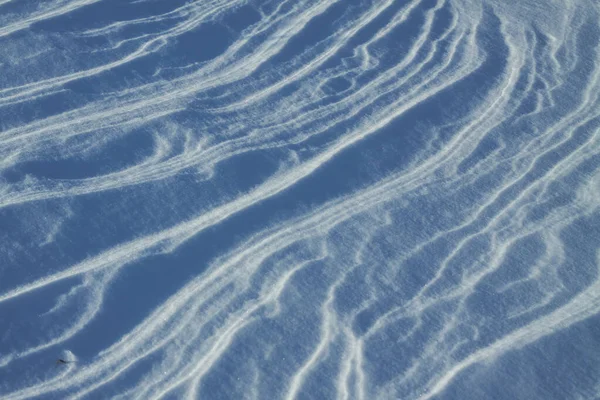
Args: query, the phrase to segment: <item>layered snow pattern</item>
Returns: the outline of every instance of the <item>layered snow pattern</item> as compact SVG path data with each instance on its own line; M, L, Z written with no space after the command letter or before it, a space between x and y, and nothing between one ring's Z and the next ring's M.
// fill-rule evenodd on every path
M598 399L600 395L600 3L592 0L0 0L0 397L4 399L507 399Z

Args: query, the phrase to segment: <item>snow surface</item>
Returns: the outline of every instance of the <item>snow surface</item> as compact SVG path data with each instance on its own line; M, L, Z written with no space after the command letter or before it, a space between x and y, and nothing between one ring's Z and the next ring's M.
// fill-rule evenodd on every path
M600 3L593 0L0 0L0 399L459 399L598 399L600 393ZM57 366L59 357L74 362Z

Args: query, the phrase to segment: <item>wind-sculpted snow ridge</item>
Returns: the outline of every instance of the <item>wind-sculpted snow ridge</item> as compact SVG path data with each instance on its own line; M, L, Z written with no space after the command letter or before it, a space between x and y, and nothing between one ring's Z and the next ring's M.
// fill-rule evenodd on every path
M594 399L600 397L600 10L597 2L432 0L331 1L153 0L0 0L0 322L0 399L297 399Z

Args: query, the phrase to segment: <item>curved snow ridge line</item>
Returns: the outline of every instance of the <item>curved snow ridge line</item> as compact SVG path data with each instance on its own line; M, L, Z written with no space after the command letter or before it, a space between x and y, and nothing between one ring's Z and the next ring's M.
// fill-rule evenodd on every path
M119 102L120 106L113 101L109 101L109 107L97 107L97 105L85 106L84 108L66 112L55 116L49 117L48 120L37 121L30 124L5 131L0 139L0 146L4 147L10 144L14 148L25 145L29 142L35 144L39 142L58 141L106 127L118 126L119 122L127 124L134 120L152 119L152 112L139 113L145 109L165 115L163 109L176 106L186 100L173 95L152 97L128 102ZM78 130L68 129L73 126L77 126Z
M578 204L574 204L563 208L560 212L551 214L551 218L547 217L541 225L537 224L528 227L522 226L516 226L514 232L518 235L511 238L498 249L495 244L490 251L495 259L485 264L491 264L488 268L476 272L476 274L467 280L463 280L457 284L457 288L461 293L452 293L431 299L428 303L424 303L416 309L416 304L402 307L412 315L418 316L423 314L426 309L438 303L450 300L449 296L462 298L459 310L463 309L464 301L472 292L472 290L481 280L486 275L498 268L500 263L503 259L509 246L522 238L530 235L534 232L544 232L548 229L559 231L579 217L578 209ZM440 350L430 346L428 353L428 357L437 357ZM377 331L383 328L382 321L378 321L375 325L373 331ZM555 257L549 257L546 262L552 261L553 264L560 263L560 259L555 259ZM562 246L561 242L555 239L554 242L560 250ZM549 303L553 296L551 295L545 299L545 304ZM459 311L457 311L453 314L453 318L457 318ZM532 306L538 308L544 306L539 304ZM389 314L385 319L388 319L387 323L391 322ZM415 370L420 365L416 364L412 369ZM421 301L418 295L414 299ZM532 308L528 308L527 312L531 312ZM405 374L406 379L409 379L409 375ZM553 237L558 238L558 232ZM515 224L517 225L522 224L522 221ZM447 332L446 328L441 334ZM396 318L398 310L395 310ZM559 252L558 257L563 253ZM419 358L423 359L424 355ZM431 366L426 369L430 370Z
M260 298L256 304L248 306L252 309L243 315L248 315L264 305L273 301L278 297L279 297L283 289L292 276L302 269L309 263L322 259L327 253L327 251L321 251L316 253L318 254L307 259L306 259L289 270L281 272L281 277L277 279L276 283L269 281L265 281L262 285ZM158 386L157 379L160 381L166 379L165 375L167 372L163 369L156 378L151 378L144 379L148 384L142 383L141 384L145 391L138 392L138 398L144 398L148 397L147 392L148 388L149 382L153 382L151 386ZM214 292L213 290L209 290L205 287L201 289L201 295L196 294L193 298L197 301L205 301L211 297ZM195 331L198 331L198 327L202 325L208 318L203 315L196 317L196 322L194 323ZM189 360L190 353L187 349L191 344L190 342L185 348L175 349L174 351L178 353L186 353L186 360ZM164 366L172 371L178 371L180 368L178 364L168 363L168 367ZM168 328L169 337L173 336L175 332L180 332L180 328L176 329ZM159 393L163 394L177 387L177 384L173 384L167 389ZM239 325L239 322L234 322L234 325L240 329L246 324ZM124 350L115 349L114 354L122 354ZM265 260L264 256L262 260L258 260L256 265L262 264ZM213 334L212 337L222 337L222 334ZM140 333L138 334L132 334L131 337L138 338ZM202 344L205 345L208 339L202 339ZM150 321L155 322L155 317L147 319ZM191 323L186 319L185 324L189 326ZM192 388L190 391L192 398L194 392ZM238 321L241 319L236 317L235 316L234 321ZM273 253L265 255L267 257L271 257ZM288 265L288 261L284 261L284 265ZM235 292L238 292L242 289L238 288ZM200 363L205 366L207 362ZM156 344L156 339L151 342ZM153 351L159 351L155 347ZM192 387L197 386L194 383ZM278 252L277 248L274 252ZM215 357L211 356L211 360ZM193 307L197 308L198 306Z
M292 70L289 74L293 79L287 77L281 80L276 81L273 85L261 90L257 99L244 100L235 104L209 110L215 112L230 112L236 109L240 109L274 94L277 91L300 80L308 77L309 73L313 73L319 67L333 56L335 56L341 47L345 46L348 41L366 25L380 15L369 15L367 19L361 22L357 29L350 25L351 30L350 33L344 33L341 43L334 42L332 47L325 52L326 58L323 58L322 53L314 50L316 61L311 61L308 65L300 66L300 70ZM409 58L404 60L399 64L395 65L382 76L378 76L375 80L368 82L359 92L380 82L383 82L385 75L392 81L391 77L402 71L404 65L408 64ZM373 38L366 43L359 46L355 52L362 53L364 48L377 38ZM414 58L414 54L421 46L422 42L413 45L410 55ZM331 76L321 75L316 85L315 89L321 86L322 82ZM302 103L302 97L296 97L289 101L293 104ZM326 106L327 108L337 106L343 103L338 102L334 104ZM341 102L346 103L351 101L349 97L345 97ZM429 23L423 30L425 35L430 28ZM435 48L441 39L437 39L431 46ZM384 29L388 32L392 29L389 25ZM302 115L304 111L300 109L299 114ZM434 18L430 15L429 22ZM258 111L256 116L260 115L260 111ZM398 82L393 82L399 87ZM307 88L306 93L311 92ZM354 92L351 96L356 96ZM378 34L382 34L381 30ZM363 72L367 72L366 68Z
M430 302L421 302L408 305L402 310L395 310L395 316L385 315L386 321L380 320L372 330L374 334L384 328L388 324L397 319L413 316L421 320L419 316L436 305L440 305L455 298L459 300L456 308L451 316L450 321L446 322L443 329L439 334L435 335L436 339L430 341L431 345L426 345L419 356L420 362L413 364L408 372L404 373L401 381L396 381L397 386L409 381L417 374L425 372L429 376L433 375L435 370L443 371L448 363L453 363L456 359L451 350L446 352L439 346L447 346L444 335L450 335L457 327L457 321L469 314L466 310L466 300L474 293L474 289L483 276L498 268L511 245L536 232L544 232L547 228L556 232L553 236L558 237L558 232L566 227L576 218L572 216L572 210L566 209L561 212L562 216L555 216L552 221L546 221L542 227L530 227L524 232L499 245L493 245L494 259L489 262L491 265L474 279L464 280L460 283L460 293L456 291L452 294L453 298L448 295L443 295L436 298L430 298ZM550 287L550 292L539 302L531 304L527 310L521 311L521 314L530 313L552 302L554 294L558 294L562 287L559 282L555 281L556 288ZM559 257L550 256L546 261L550 263L547 267L554 268L553 266L561 263L562 243L554 239L554 243L559 245L556 253ZM539 280L539 276L531 279Z
M268 58L269 56L263 52L255 50L253 52L253 56L258 59ZM223 66L217 65L213 68L211 68L202 75L208 76L209 74L212 75L218 69L222 69ZM304 17L306 21L307 20L312 18L325 10L320 9L313 12ZM166 95L169 97L177 96L181 96L185 94L179 92ZM202 77L196 76L192 76L185 80L187 84L192 78L195 80ZM198 84L196 84L192 91L196 92L203 87L198 85ZM243 60L244 64L247 65L251 64L246 56ZM281 44L275 53L276 54L283 45L287 43L287 40L281 43ZM193 94L190 91L189 85L185 84L188 94ZM220 79L213 78L212 81L225 82ZM67 120L72 121L75 119L70 115ZM222 75L226 75L230 76L231 75L228 71L227 73L222 73ZM301 29L307 22L303 22L301 27L296 30ZM11 135L7 132L4 137ZM131 58L131 55L126 57L126 59ZM256 68L260 65L258 64L253 67ZM146 43L143 47L150 45ZM74 120L79 121L79 118ZM59 128L64 130L64 127ZM136 107L137 110L140 107Z
M401 386L417 379L423 374L425 374L425 382L420 386L424 388L431 387L431 381L437 379L432 377L445 373L448 364L452 365L456 361L452 353L454 348L448 350L447 347L446 335L451 335L458 327L456 323L462 317L458 316L464 311L464 303L467 297L471 293L463 293L459 308L451 314L450 320L446 321L442 330L436 335L436 339L431 341L424 352L418 356L419 362L412 364L410 370L402 374L402 379L399 381L392 382L385 388L381 388L379 392L397 393L393 386ZM423 309L413 310L415 315L422 315ZM412 396L404 396L411 399ZM513 333L508 334L510 337Z
M567 168L571 166L569 163L570 159L575 158L577 150L548 170L546 174L531 183L505 206L490 219L485 224L484 229L477 233L466 236L454 249L452 253L445 259L437 273L435 278L422 288L419 293L424 293L428 288L442 277L447 265L459 252L464 245L481 233L485 233L496 225L503 214L510 210L513 204L518 204L522 199L533 191L538 190L539 185L547 186L549 182L554 180L555 175L551 174L564 163L567 163ZM536 155L530 162L530 167L519 177L508 186L503 187L501 192L499 192L485 204L481 207L471 224L476 224L481 215L485 214L486 208L493 208L504 192L510 191L511 186L518 186L519 182L526 180L527 176L532 172L532 168L536 165L538 160L554 151L556 147L558 147L563 143L557 143L554 148L548 149L547 152ZM587 142L581 144L578 150L585 150L587 145L593 140L594 136L592 134ZM490 218L486 214L485 218ZM573 130L578 128L574 126Z
M538 319L484 348L477 351L462 361L453 365L444 375L432 381L432 387L418 398L429 399L443 392L446 387L464 370L477 363L488 362L504 354L509 351L514 350L535 342L546 336L553 334L560 330L566 329L575 324L600 313L600 280L596 279L586 290L578 294L566 304L553 312ZM600 265L600 256L597 264Z
M197 84L190 86L188 85L183 91L168 93L162 96L166 98L158 98L154 96L150 104L161 103L171 100L175 97L178 97L195 94L202 86ZM70 115L65 115L65 120L67 124L72 125L74 120L78 125L81 123L81 119ZM3 139L9 138L17 133L21 137L20 129L19 129L13 133L5 132ZM142 106L133 106L132 112L133 110L138 111ZM58 126L52 129L64 129L66 126ZM47 128L45 128L37 133L39 134L45 132ZM141 101L143 105L147 100L145 99ZM108 110L109 115L113 112L112 108L109 112ZM260 54L260 58L266 55L264 54ZM119 106L119 113L123 112L122 111ZM143 51L143 47L137 51ZM93 118L97 120L97 116ZM247 59L245 63L248 64ZM131 58L131 55L127 57Z
M29 28L32 24L60 16L89 5L99 2L100 0L75 0L69 1L64 5L60 4L57 7L44 9L40 12L25 18L8 24L1 28L0 29L0 37L7 36L19 31ZM42 5L47 5L47 3L42 3ZM1 3L3 4L9 1L11 0ZM51 2L49 6L53 6Z
M153 317L152 320L153 320L157 319ZM349 208L346 206L344 206L344 208ZM137 334L134 336L139 336Z
M80 188L72 188L61 185L56 191L63 196L85 194L92 192L111 189L128 185L142 183L152 180L163 179L187 168L198 166L200 162L205 163L204 168L212 168L217 163L240 153L261 149L279 147L292 143L299 143L320 132L307 132L303 130L304 137L285 142L277 142L269 144L269 136L278 134L276 132L269 134L256 138L252 137L248 139L244 138L226 142L200 152L174 157L157 165L156 169L146 163L134 166L126 170L104 176L100 178L91 178L84 180L85 184L90 189ZM27 195L23 193L16 196L12 194L13 200L3 199L4 205L44 199L53 197L47 190L43 196L32 194ZM341 118L347 118L353 116L350 114L333 119L329 119L324 127L319 127L322 132L341 122ZM241 143L238 150L232 149L223 154L216 154L214 158L210 156L210 152L222 152L219 148L225 146L230 147L237 142ZM267 144L252 145L249 141L257 139ZM356 111L361 111L366 105L362 104ZM138 169L143 175L133 173ZM75 182L71 180L67 183L72 186ZM286 131L286 127L284 126L278 131ZM432 74L429 79L435 78L437 74ZM402 80L396 83L401 86L403 82ZM124 182L119 176L130 181ZM418 72L414 71L406 79ZM386 93L378 93L377 96L382 96Z
M272 280L263 284L261 290L259 299L248 308L244 313L242 317L235 316L235 322L233 327L235 331L232 336L246 324L239 324L239 320L244 320L263 307L272 303L276 303L278 298L286 287L288 283L298 271L300 271L308 265L327 258L327 250L321 247L315 254L308 257L304 257L300 260L289 270L284 272ZM137 398L144 399L149 397L149 392L160 392L165 393L166 389L159 389L166 379L170 378L168 373L172 374L179 371L186 366L182 363L189 363L189 357L179 357L176 364L162 370L162 374L158 376L150 376L147 380L153 384L143 385L143 390L137 392ZM194 344L187 337L188 344L178 349L181 354L189 355L190 351L189 348ZM209 318L202 318L203 321L196 321L194 326L202 326L203 322L211 319ZM212 337L222 337L221 334L213 334ZM201 340L204 345L206 340Z
M581 144L576 152L571 153L566 160L566 171L573 170L577 164L586 162L586 157L577 157L578 153L587 153L587 160L593 156L597 155L597 151L590 150L596 148L592 144L591 140L593 140L595 136L593 134L589 136L588 141ZM548 185L552 180L547 179L540 183L544 189L543 188L543 192ZM583 210L581 208L578 210L575 204L575 214L571 211L568 212L572 218L577 215L579 210ZM569 158L579 159L581 161L578 163L568 162ZM575 126L571 131L572 132L579 127ZM581 121L580 124L582 125L587 121ZM550 152L552 149L552 147L547 151ZM564 139L568 141L568 136ZM596 116L592 116L593 119ZM559 142L558 145L562 145ZM581 154L578 155L581 156Z
M195 299L196 302L201 301L206 301L206 299L210 299L211 295L215 291L209 289L206 284L202 284L203 287L195 288L193 292L186 294L184 299L182 295L174 296L178 303L184 302L189 302L190 299ZM124 349L118 349L109 350L101 355L101 359L108 362L110 358L110 353L115 354L117 357L121 357L129 352ZM148 327L145 327L138 332L133 332L130 336L137 342L142 342L143 337L148 334ZM157 321L164 321L169 318L169 316L161 315L156 313L147 319L148 323L155 324L160 324L162 323ZM240 328L245 325L248 321L241 323L245 318L235 318L234 321L239 321L234 323L234 327L229 327L226 332L229 332L236 333L230 330L234 328ZM293 271L284 275L283 280L280 280L279 284L275 285L275 293L279 293L279 289L289 278L295 271ZM247 315L257 309L258 307L266 302L272 301L273 295L271 294L267 299L262 301L259 305L252 306L251 311L244 311L243 315ZM252 264L257 266L264 261L264 257L270 256L267 254L252 262ZM169 310L177 310L183 308L180 306L176 306L169 304L165 306ZM169 327L168 331L170 337L178 330ZM283 231L292 231L291 235L297 235L297 230L287 228ZM256 254L256 251L251 251L254 249L244 250L244 254ZM153 348L162 343L162 340L159 344L153 339L145 342L154 343ZM346 206L338 206L337 208L341 213L345 212ZM310 221L302 224L307 225L310 230L315 230L314 226L309 226L311 225ZM115 365L111 365L106 368L113 374ZM221 344L221 339L215 344L219 348L223 348ZM122 366L124 362L116 360L115 362ZM278 247L289 245L289 242L285 242ZM224 334L219 334L214 337L222 338ZM299 239L297 236L295 238L291 238L292 242ZM145 356L144 353L135 359L138 359ZM223 279L217 274L217 280ZM198 278L197 281L201 282L204 279ZM262 247L265 245L261 243L257 244ZM232 336L227 334L226 338L230 338ZM78 396L87 393L87 389L85 393L78 394ZM198 326L199 320L198 322L193 326ZM207 365L204 361L201 365ZM235 258L237 259L240 257L236 255ZM198 296L199 292L203 295ZM321 227L318 231L322 231ZM268 241L274 240L273 238ZM296 270L301 267L300 265ZM131 365L128 362L127 365ZM173 385L174 388L177 385ZM252 257L253 259L257 257ZM246 261L247 263L251 261Z
M157 321L164 321L166 317L155 315L148 319L152 323L157 323ZM135 334L134 337L140 338L140 336L144 337L147 332L147 328L138 334ZM338 212L345 213L347 208L346 206L337 206ZM311 230L315 230L313 225L310 221L303 224L309 226ZM172 305L168 305L168 310L175 310L180 308L178 307L173 307ZM116 353L120 356L127 353L122 350L118 350ZM107 354L103 354L101 359L107 361L109 358ZM211 289L207 294L210 299L210 293L214 293ZM206 288L202 288L201 290L204 294L206 292ZM377 196L376 201L381 201L381 197ZM181 302L181 296L178 296L178 302ZM249 254L254 253L251 251L245 251ZM289 231L292 229L286 228L285 231ZM197 291L197 289L195 292L189 295L194 295ZM26 397L30 394L22 394ZM194 298L198 298L198 296L194 296ZM234 258L239 258L239 255ZM259 259L258 263L262 262ZM288 246L285 243L284 246ZM22 398L20 397L14 397L17 398ZM113 369L111 366L111 370Z
M46 137L50 131L46 130L49 128L54 132L58 133L58 130L64 130L66 126L59 125L54 127L43 127L43 129L38 131L38 134L44 133ZM66 114L65 116L60 118L65 120L67 124L72 124L73 120L77 121L78 125L81 125L82 120L79 118L75 118L75 115ZM109 109L99 115L95 115L91 121L95 123L99 119L112 114L114 110ZM129 112L134 113L138 113L141 107L136 103ZM154 100L149 104L141 103L145 107L152 106L158 102ZM127 108L123 109L122 104L117 115L127 111ZM369 83L367 87L370 87L382 79L378 78L376 81ZM169 97L181 97L183 93L174 93L178 96L174 95ZM343 103L348 103L352 101L352 99L345 99ZM394 68L396 70L402 69L402 64ZM10 132L6 132L4 136L10 136ZM29 139L29 136L23 136L23 140L25 138ZM335 106L328 106L328 108L332 108ZM49 138L52 138L57 135L53 135ZM57 139L49 139L53 141ZM435 47L436 43L432 46ZM340 103L336 106L339 107ZM18 135L21 136L20 132Z
M410 380L412 375L416 373L422 366L421 364L430 365L422 368L431 370L434 364L443 364L453 358L451 352L442 360L438 359L445 353L440 351L439 346L445 345L444 336L456 327L456 323L465 310L465 303L485 277L496 271L504 260L510 247L526 237L551 230L555 232L554 236L558 236L559 232L575 220L578 216L573 216L573 207L566 207L558 212L553 213L552 218L547 218L542 225L516 227L513 237L498 240L494 233L490 233L491 241L490 259L481 260L477 266L486 266L481 269L469 268L460 281L450 290L446 289L441 295L415 296L413 301L404 307L406 311L403 316L412 316L419 319L427 310L439 305L458 299L456 309L439 334L435 335L437 339L431 341L431 346L426 346L419 358L421 362L412 365L410 370L404 374L403 380ZM562 290L562 286L558 284L556 291ZM379 329L386 325L377 324ZM558 241L559 249L563 247Z
M84 283L82 287L74 288L78 291L88 286L90 287L86 295L92 299L87 301L83 305L85 311L76 316L72 319L71 324L67 324L62 332L51 340L41 344L33 346L25 350L9 354L0 358L0 368L5 367L12 361L16 359L23 358L52 347L64 342L78 334L101 310L104 297L104 292L107 288L108 284L114 276L116 271L110 271L102 273L100 278L96 277L97 281ZM59 303L54 308L46 313L56 312L55 308L61 308ZM72 291L64 298L67 298L74 292Z
M126 251L126 253L131 254L131 253L128 248ZM105 261L107 259L105 257L101 257L104 258Z
M61 186L56 192L54 195L47 196L46 197L46 198L50 198L55 196L56 195L59 195L59 193L64 193L65 189L66 190L68 191L70 195L77 194L77 192L73 190L73 191L68 189L63 186ZM404 101L404 99L400 99L386 108L392 110L393 112L395 107L401 106ZM469 70L471 70L476 66L474 65L470 67L466 66L467 70L461 72L459 69L459 71L455 71L455 74L459 73L467 74ZM451 85L457 78L459 77L455 78L450 82L446 82L440 83L444 87ZM397 115L399 115L398 111L393 113L391 117L387 116L384 116L384 118L389 119L393 118ZM409 101L414 105L419 103L417 101L415 104L414 100L413 100L409 98ZM89 192L84 189L81 194L84 194ZM432 78L431 76L430 79L432 79L436 78L435 74ZM446 64L451 60L452 59L447 59ZM20 201L27 201L27 198L24 199ZM404 107L404 108L408 109L410 107ZM115 187L114 182L112 187ZM188 168L189 165L184 166ZM440 91L443 88L439 88ZM6 201L5 199L5 203L6 205ZM422 97L424 96L419 96Z
M74 119L75 118L69 117L68 120L73 121ZM176 93L176 95L181 96L181 93ZM60 127L60 129L64 129L64 127ZM79 121L79 119L75 119L78 121ZM7 136L5 135L4 135L5 137Z
M350 117L363 110L368 104L373 103L379 98L402 89L410 78L415 77L432 58L437 50L438 44L446 38L456 26L456 19L453 19L453 25L439 38L432 42L426 58L415 65L410 65L414 58L421 48L428 34L428 30L423 30L417 42L399 64L395 65L384 73L369 81L361 87L356 87L355 91L332 104L327 104L323 106L317 104L313 107L312 103L303 104L301 96L295 96L284 102L281 108L287 112L287 104L293 105L300 104L293 109L291 114L281 126L282 130L296 129L306 132L302 119L308 119L308 124L316 120L324 119L328 124L321 131L328 129L334 123L328 123L334 117L335 124L340 121L337 116L342 106L348 107L348 114L343 114L344 119ZM328 79L334 75L322 75L314 81L316 91L322 85L322 81ZM433 77L449 65L447 61L431 72L429 78ZM261 119L261 111L257 110L252 116ZM409 72L405 71L408 66L412 67ZM459 42L461 37L455 40L455 44ZM316 115L311 119L307 118Z
M61 191L66 189L62 187L58 190ZM187 166L188 165L184 166L187 167ZM69 193L72 194L74 193Z
M286 182L288 179L280 179L281 183L277 186L277 182L268 182L271 186L269 192L264 193L265 188L259 189L231 203L211 211L192 221L151 236L143 238L103 253L74 267L57 274L52 275L4 294L0 297L0 301L4 301L38 289L47 285L88 272L113 266L122 265L133 261L155 248L159 249L167 243L175 243L180 244L188 238L228 217L234 213L283 190L311 172L310 169L300 176L296 176L294 182ZM316 169L321 162L313 160L313 164L303 168L311 167ZM298 171L291 171L295 173L286 176L297 175Z
M180 376L171 384L151 398L160 398L167 393L176 389L183 385L190 387L188 391L187 398L195 398L198 385L208 370L207 359L211 364L220 358L228 347L219 346L214 348L205 356L195 362L190 371L177 371ZM265 282L263 287L268 287L271 292L263 295L267 297L266 301L271 302L274 294L278 297L281 293L281 284L286 282L303 266L299 265L286 272L283 272L283 279L271 289L272 284ZM289 243L285 241L272 249L268 249L267 253L260 256L261 258L255 262L251 258L253 268L261 265L269 258L282 249L288 247ZM328 292L329 293L323 307L324 311L328 309L332 312L331 305L334 300L334 292L339 284L350 271L344 271L341 277L337 278ZM322 341L313 357L309 357L309 361L308 365L317 363L320 356L326 348ZM246 318L240 317L234 317L233 326L237 328L236 331L240 331L243 326L253 321L247 321L240 325ZM295 386L293 382L290 387L292 393L299 388L302 379L300 374ZM317 231L317 235L331 228L319 226L308 228ZM237 332L232 332L227 338L227 343L231 342ZM245 268L249 263L244 261L244 265L238 265L238 268ZM308 372L308 368L300 368L299 373ZM221 338L223 334L217 333L212 336L214 337ZM259 305L264 305L265 301L259 299ZM329 336L327 329L323 331L328 338ZM304 240L301 238L292 239L292 243L295 240ZM196 289L204 293L205 289ZM200 339L204 344L207 339ZM247 254L253 254L257 251L252 251ZM342 222L334 222L334 226ZM287 262L277 264L287 265ZM229 334L231 328L226 328ZM249 306L253 310L255 310L254 306ZM336 208L342 208L342 206L336 206ZM251 276L257 274L251 272ZM198 299L197 294L193 298ZM244 275L250 274L245 271ZM188 356L190 352L185 352ZM214 355L214 351L219 351L215 354ZM368 208L368 205L362 206ZM238 288L236 292L241 291Z
M420 291L409 303L389 312L373 325L373 333L379 330L402 312L418 315L421 314L425 308L461 295L458 291L469 293L467 289L475 287L481 279L498 267L503 260L506 251L511 244L521 239L537 232L541 233L548 229L561 229L579 217L581 209L577 203L564 206L544 219L543 223L532 224L530 220L529 226L524 225L525 214L515 220L511 215L521 213L529 205L534 204L541 199L533 197L526 203L521 204L517 210L510 210L510 214L504 219L512 219L509 223L514 226L510 235L506 233L509 227L506 223L497 218L494 222L473 234L468 235L461 243L484 234L490 236L494 242L498 241L505 242L501 249L493 247L490 253L494 258L484 263L490 266L478 272L467 279L457 283L455 291L451 291L442 297L429 297L429 302L422 298L429 287L434 284L435 278L424 286ZM501 230L504 238L500 239L494 229ZM437 272L437 280L441 279L441 273ZM416 303L420 304L419 308L415 310ZM449 257L457 252L453 251Z
M75 72L64 76L60 76L15 87L5 88L0 90L0 107L5 103L10 104L37 93L47 90L55 89L69 83L73 82L82 78L88 78L121 66L148 55L157 52L168 43L168 40L184 33L189 32L205 21L217 15L227 4L222 4L218 3L213 9L203 9L204 12L197 16L159 35L154 35L147 41L139 45L135 51L126 55L122 58L87 70ZM233 3L239 2L242 0L229 0ZM100 0L89 0L90 2L95 2Z
M346 136L317 157L297 167L283 176L272 179L238 200L218 208L203 215L194 221L169 229L166 233L156 234L144 239L133 241L85 262L80 265L6 293L0 296L0 302L20 295L58 281L111 264L116 264L118 259L123 261L119 264L126 263L133 259L131 250L140 249L144 251L160 244L165 241L173 240L177 237L185 236L190 237L202 230L257 202L274 195L291 186L310 174L325 162L331 159L342 150L371 134L410 107L406 106L366 129ZM421 172L428 169L429 165L439 163L442 157L439 155L428 162L420 165L418 169ZM444 83L441 87L435 87L429 91L435 93L445 87L451 85L453 81ZM426 93L429 95L417 97L410 106L417 104L433 94ZM411 176L416 173L411 170ZM454 79L459 80L460 75ZM101 261L109 259L109 262ZM221 214L221 218L216 217ZM442 155L447 158L446 154ZM183 232L191 232L187 234Z
M502 252L495 249L491 252L493 259L488 261L488 268L480 268L476 274L457 283L455 290L449 292L441 298L430 298L428 302L424 296L431 287L442 280L448 264L455 258L460 255L461 248L483 235L493 234L495 229L501 226L503 231L507 232L507 224L516 224L514 231L516 236L503 240L515 241L536 232L541 232L546 228L564 225L578 218L582 209L578 203L568 205L562 210L549 215L550 220L542 223L538 222L532 226L528 227L521 225L523 220L526 216L523 211L542 200L542 195L548 195L547 190L549 184L570 173L578 166L600 153L597 149L598 140L597 135L590 135L589 140L581 144L578 149L562 159L540 179L530 184L513 199L480 229L467 235L456 244L453 251L443 260L434 277L424 285L409 303L386 313L371 327L374 333L395 319L399 312L413 308L416 304L420 304L420 308L414 314L419 314L427 308L446 300L459 296L457 292L463 291L467 288L474 288L480 281L499 267L508 245L504 245ZM427 245L448 235L462 230L466 230L477 223L486 208L491 206L501 192L497 192L491 199L472 214L469 219L459 226L447 232L443 232L413 250L413 254L420 251ZM535 161L544 154L535 156L530 165L534 166ZM509 187L505 186L500 189L504 192ZM514 216L520 214L521 218L515 219ZM549 153L554 149L548 149ZM518 206L516 210L512 208ZM525 174L531 171L527 170Z
M211 1L204 1L201 6L195 2L186 3L175 9L158 15L154 15L146 17L119 21L110 24L101 28L93 28L77 33L77 35L84 36L106 36L112 33L118 33L121 29L133 25L137 25L147 23L161 22L162 21L176 18L195 17L199 15L206 14L207 10L218 8L227 3L220 0L213 0Z
M202 20L198 21L194 20L188 22L183 28L175 29L171 32L166 33L148 41L139 46L137 50L116 61L84 71L71 74L67 76L54 78L40 82L35 82L16 88L9 88L0 90L0 94L16 90L25 90L25 92L19 94L0 97L0 101L5 100L11 102L15 102L15 96L29 96L42 90L55 90L55 88L74 81L81 78L87 78L123 65L144 56L157 52L168 43L169 38L188 32L195 28ZM220 5L219 8L206 13L207 15L203 16L204 19L208 16L212 17L221 10L224 6ZM182 94L168 93L162 96L167 98ZM199 77L188 77L188 81L192 79L197 81ZM187 84L186 92L190 93L190 86ZM196 83L195 86L199 86L197 90L203 86ZM159 102L164 102L164 100L154 99ZM72 124L73 119L69 118Z
M349 341L357 338L347 330L342 333L343 326L333 304L335 301L335 293L338 289L340 284L352 270L351 268L349 271L345 271L330 287L327 293L327 297L321 308L322 320L319 341L313 352L294 375L289 385L285 398L289 400L297 398L305 380L309 375L325 356L328 350L330 344L334 342L340 335L344 334L350 337ZM339 382L337 386L338 392L348 377L340 372ZM198 374L191 386L197 388L203 376ZM366 237L365 243L369 241L369 237ZM193 398L190 393L190 398Z
M351 25L349 31L343 31L338 34L339 40L336 36L326 39L335 43L327 51L316 54L316 59L303 66L298 70L287 76L283 79L264 89L248 98L227 106L211 110L215 112L226 112L238 108L242 105L246 107L250 104L268 97L282 88L305 76L319 67L327 61L341 49L357 33L363 28L370 23L394 3L394 0L389 0L383 3L378 3L378 8L362 18L358 22ZM410 13L423 0L414 0L406 6L396 24L404 22ZM366 48L371 43L387 34L395 25L388 24L372 39L360 47ZM435 11L441 8L446 0L439 0L436 6ZM430 29L433 16L428 18L428 24Z
M184 22L180 25L139 45L135 51L126 55L122 58L87 70L77 72L64 76L52 78L43 81L30 83L19 87L0 90L0 105L5 101L14 102L20 98L34 94L44 90L54 89L82 78L88 78L124 65L158 51L168 44L169 39L191 31L208 18L213 18L226 6L218 3L213 10L209 10L200 16ZM208 66L215 64L212 68L204 66L205 72L201 69L192 76L188 77L188 82L191 78L196 81L212 76L211 82L231 81L239 79L222 67L219 60L228 57L247 41L247 39L236 45L232 45L227 52L209 63ZM254 69L267 60L288 42L291 36L279 33L266 46L269 52L265 52L264 45L260 48L254 49L251 58L246 57L237 61L243 64L246 68L233 68L238 71L245 71L247 67L254 62ZM300 21L289 22L283 29L293 29L288 26L303 25L315 15L319 14L328 7L328 3L321 2L317 10L307 10L296 18ZM229 0L233 3L241 4L242 0ZM271 43L279 43L279 47L274 47ZM21 91L11 95L11 91Z

